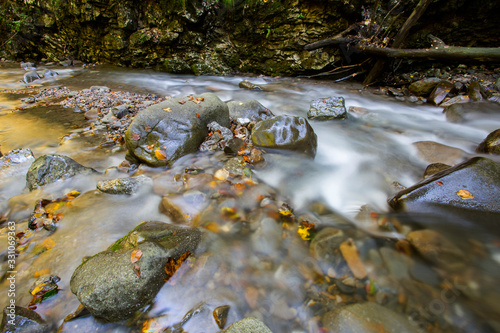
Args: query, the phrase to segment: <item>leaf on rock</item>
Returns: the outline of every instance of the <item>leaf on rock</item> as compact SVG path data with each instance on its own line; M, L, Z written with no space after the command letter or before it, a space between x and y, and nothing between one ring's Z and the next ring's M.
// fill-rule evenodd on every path
M167 108L163 108L164 111L170 112L173 110L169 107Z
M132 136L132 139L136 141L140 140L140 135L136 133L132 133L131 138Z
M158 149L155 150L155 155L158 160L166 160L167 158L166 152L162 150Z
M181 255L177 260L173 258L169 258L169 259L165 265L165 270L167 277L165 278L165 282L169 280L175 273L180 267L185 260L192 254L188 251Z
M181 104L181 105L186 103L186 101L185 100L181 100L177 102L180 104Z
M134 271L139 278L141 274L140 270L140 267L138 265L134 265L133 268Z
M140 249L136 249L132 251L131 256L131 263L136 263L141 257L143 253L142 252Z
M462 189L456 192L456 193L461 199L465 200L469 199L473 199L475 198L469 191Z

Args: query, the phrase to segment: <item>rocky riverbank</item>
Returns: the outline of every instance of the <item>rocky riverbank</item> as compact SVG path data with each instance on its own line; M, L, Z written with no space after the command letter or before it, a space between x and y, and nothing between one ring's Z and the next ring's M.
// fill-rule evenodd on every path
M269 331L350 332L354 327L363 332L417 332L423 330L434 332L487 332L498 328L500 290L496 284L500 270L497 227L500 215L495 198L499 197L498 130L491 133L477 148L481 155L456 154L456 148L431 154L436 142L416 145L424 157L441 164L429 169L424 180L405 189L394 189L388 200L393 210L387 213L365 205L353 219L333 211L325 202L314 200L297 210L287 194L259 179L259 171L300 162L296 178L315 157L320 142L313 127L335 121L353 127L370 110L346 109L343 96L328 96L310 101L309 118L277 113L255 100L236 100L224 102L214 93L192 94L173 98L116 91L100 85L81 90L39 87L26 89L23 104L15 112L27 112L38 105L68 107L87 119L90 125L65 137L64 141L99 135L102 147L111 145L127 151L126 159L101 173L59 155L34 156L27 151L2 152L1 179L17 170L28 180L27 190L9 199L2 214L2 237L8 236L10 222L15 222L16 271L27 276L37 269L37 280L29 276L31 302L17 304L18 319L25 318L24 326L49 331L57 326L65 333L85 326L105 330L99 320L117 323L109 327L127 331L196 331L201 327L211 332ZM121 238L94 252L80 264L69 268L70 274L27 267L35 257L50 261L57 247L51 242L71 216L88 213L86 202L113 200L124 205L139 201L146 193L158 198L155 209L165 222L147 221L121 232ZM66 321L44 321L35 310L62 297L76 298L87 309L66 309ZM170 319L165 300L186 304L179 320ZM95 188L80 191L76 178L81 176ZM113 216L100 216L105 229L115 222ZM60 183L76 191L60 196ZM2 269L4 280L9 276L5 260ZM479 104L499 108L493 100ZM62 284L75 295L66 296ZM434 88L440 83L430 79Z

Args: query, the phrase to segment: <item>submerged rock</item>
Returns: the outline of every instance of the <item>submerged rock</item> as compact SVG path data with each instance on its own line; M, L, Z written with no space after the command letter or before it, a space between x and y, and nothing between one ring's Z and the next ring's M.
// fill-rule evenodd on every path
M27 85L28 84L32 82L41 78L39 74L35 71L29 71L31 72L27 72L24 76L24 81Z
M280 149L293 151L305 154L314 158L317 147L317 137L309 123L305 118L292 116L280 115L257 123L254 128L251 135L251 139L254 145L258 147L273 149Z
M80 174L86 174L97 173L97 171L91 168L82 165L67 156L59 155L44 155L39 157L33 162L28 171L26 176L27 186L30 191L43 186L60 180L64 180Z
M500 114L500 106L494 103L480 102L474 103L460 103L454 104L449 107L445 108L443 111L445 114L447 121L458 123L466 122L471 121L476 121L482 119L489 120L492 114Z
M454 217L456 226L463 223L470 227L470 222L479 225L492 232L498 233L498 221L500 221L500 207L497 200L500 195L500 165L492 160L484 157L475 157L465 162L438 173L400 192L389 201L390 206L397 211L403 211L434 214L439 216Z
M208 134L207 125L213 121L224 127L229 127L229 114L227 105L212 93L206 93L198 96L192 96L172 99L149 107L138 113L126 132L125 140L128 151L128 158L137 161L153 166L164 166L169 165L174 161L184 155L198 151L200 145Z
M148 177L143 175L139 175L141 176L126 178L121 178L103 181L99 181L96 186L99 191L110 194L133 194L138 190L141 185L148 185L152 186L152 180Z
M335 309L325 314L322 319L323 324L330 332L343 333L374 333L383 332L390 333L409 332L417 332L417 330L406 318L401 315L373 302L367 302L365 303L353 304Z
M219 332L220 333L250 333L248 332L255 333L272 333L272 331L260 320L256 318L252 317L248 317L236 322L231 325L226 329Z
M496 154L500 154L500 129L497 129L489 134L479 145L476 150L477 153Z
M0 183L7 181L13 177L26 172L31 164L35 159L31 150L29 149L16 149L11 151L0 157Z
M26 333L48 333L52 331L50 327L40 315L36 312L32 310L18 306L14 306L10 309L7 305L3 311L3 318L0 327L0 331L3 333L25 332Z
M441 163L451 165L453 165L464 160L466 155L466 152L460 149L435 142L431 141L420 141L413 143L413 146L417 148L419 157L427 162L432 163Z
M242 80L238 85L240 88L252 90L262 90L262 87L251 82L247 80Z
M229 110L229 116L236 120L240 118L246 118L252 121L259 121L267 119L275 115L268 109L259 102L255 100L248 100L246 101L231 101L227 103Z
M327 98L323 98L312 101L310 105L310 108L307 114L308 119L315 120L345 119L347 116L347 111L345 105L345 101L343 97L331 97Z
M201 234L197 229L176 227L162 222L144 222L107 249L93 256L76 268L71 278L70 284L71 290L85 307L95 316L113 322L129 318L137 311L143 308L152 301L163 285L167 277L164 266L170 258L177 259L186 252L194 252L201 238Z

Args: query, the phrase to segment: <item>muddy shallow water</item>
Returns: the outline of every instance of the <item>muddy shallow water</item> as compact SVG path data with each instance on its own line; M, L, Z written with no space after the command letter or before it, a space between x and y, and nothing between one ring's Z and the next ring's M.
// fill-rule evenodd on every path
M19 231L24 228L37 200L44 198L54 199L75 189L83 193L65 208L56 232L37 231L26 250L17 258L15 304L26 307L31 299L29 290L38 272L44 270L60 277L59 293L38 305L36 311L55 326L59 326L64 317L76 309L79 302L69 289L70 277L83 258L103 250L144 220L171 221L157 209L162 198L149 188L131 196L107 195L94 190L97 180L125 176L114 169L125 157L125 148L118 146L99 146L105 139L98 134L61 141L62 136L90 125L81 112L61 107L43 106L13 112L32 88L60 86L76 90L105 85L113 90L176 97L213 91L222 101L255 99L278 115L283 114L306 116L311 100L333 96L343 96L350 111L347 121L310 122L318 137L317 155L313 161L292 155L267 155L265 167L254 170L255 180L272 188L278 200L285 202L297 212L315 215L318 225L340 228L354 239L369 273L370 280L380 285L376 293L361 295L330 289L331 281L339 276L329 271L322 272L309 253L308 243L299 238L287 237L280 224L270 224L259 230L250 229L249 237L206 229L206 236L190 268L176 276L163 287L147 315L163 328L179 323L187 312L194 308L199 311L182 327L188 332L218 332L210 312L217 306L230 305L228 324L249 316L261 318L274 332L318 332L318 317L335 303L353 303L368 300L377 302L408 317L413 309L428 308L447 287L445 282L457 273L445 273L414 255L412 263L428 273L418 287L408 274L399 254L395 253L397 264L377 264L369 250L390 247L408 231L414 228L435 228L464 250L470 249L471 242L482 250L464 265L465 284L494 280L499 278L500 251L498 239L478 229L465 231L453 225L454 221L426 216L388 215L404 226L402 230L381 231L372 215L360 217L359 211L368 206L380 216L390 211L386 200L396 193L393 182L409 187L421 179L428 162L422 159L413 143L420 141L432 141L463 150L456 163L475 155L475 148L492 131L500 127L500 115L478 118L461 125L447 122L441 108L401 102L362 90L359 86L295 78L182 76L154 72L103 67L87 69L57 68L61 76L36 82L29 88L19 82L25 72L18 67L0 68L0 141L2 154L17 148L30 148L36 157L51 152L66 155L105 174L79 177L29 193L25 188L25 173L21 172L7 179L0 179L0 215L8 215ZM463 291L457 292L457 298L443 303L446 307L432 318L418 319L415 327L424 322L427 330L453 332L483 331L486 322L493 327L500 322L499 300L486 300L484 304ZM189 166L197 166L211 173L222 166L221 153L199 153L183 157L169 169L142 168L142 172L154 179L171 178ZM90 317L65 323L64 332L126 332L141 329L127 324L106 324ZM265 88L261 91L241 90L237 84L245 78ZM254 207L253 199L242 196L231 199L234 207ZM55 245L40 253L35 247L50 238ZM312 289L326 293L328 301L313 297ZM0 251L6 251L6 230L2 230ZM4 281L0 286L0 294L7 295L8 284ZM7 303L7 297L1 296L0 303L2 309ZM496 288L492 295L497 295L498 287L493 282L487 288ZM476 286L475 292L485 294L480 285Z

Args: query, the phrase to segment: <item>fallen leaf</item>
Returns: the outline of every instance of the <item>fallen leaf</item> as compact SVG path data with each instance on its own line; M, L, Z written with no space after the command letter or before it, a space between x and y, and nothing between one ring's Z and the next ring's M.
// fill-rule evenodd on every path
M154 148L154 144L150 144L152 145L147 145L146 148L149 149L149 150Z
M140 140L140 135L136 133L132 133L131 138L132 136L132 139L136 141Z
M469 191L462 189L456 192L456 193L460 198L465 200L469 199L473 199L475 198Z
M42 247L43 247L48 250L52 249L56 244L55 243L52 239L48 238L46 239L42 242Z
M194 99L194 98L191 94L188 98L189 101L193 101Z
M441 186L442 184L443 186L443 182L441 181L436 181L436 184Z
M181 104L181 105L186 103L186 101L185 100L181 100L177 102L180 104Z
M131 256L131 263L135 263L140 259L142 255L142 251L140 249L136 249L132 251Z
M155 150L155 155L158 160L166 160L167 158L166 152L162 150L158 149Z
M145 129L146 132L150 132L152 128L150 126L146 126Z
M200 117L199 113L196 113L196 117L199 118L200 118Z
M191 253L188 251L181 255L177 260L173 258L169 258L168 262L165 265L165 271L167 275L165 281L167 281L172 277L182 264L190 255Z
M340 250L342 255L346 261L350 269L354 276L358 279L364 279L367 275L366 270L359 256L357 248L351 238L340 245Z
M140 276L140 267L136 265L134 265L133 268L134 271L139 278Z
M170 112L173 110L169 107L167 108L163 108L164 111Z

